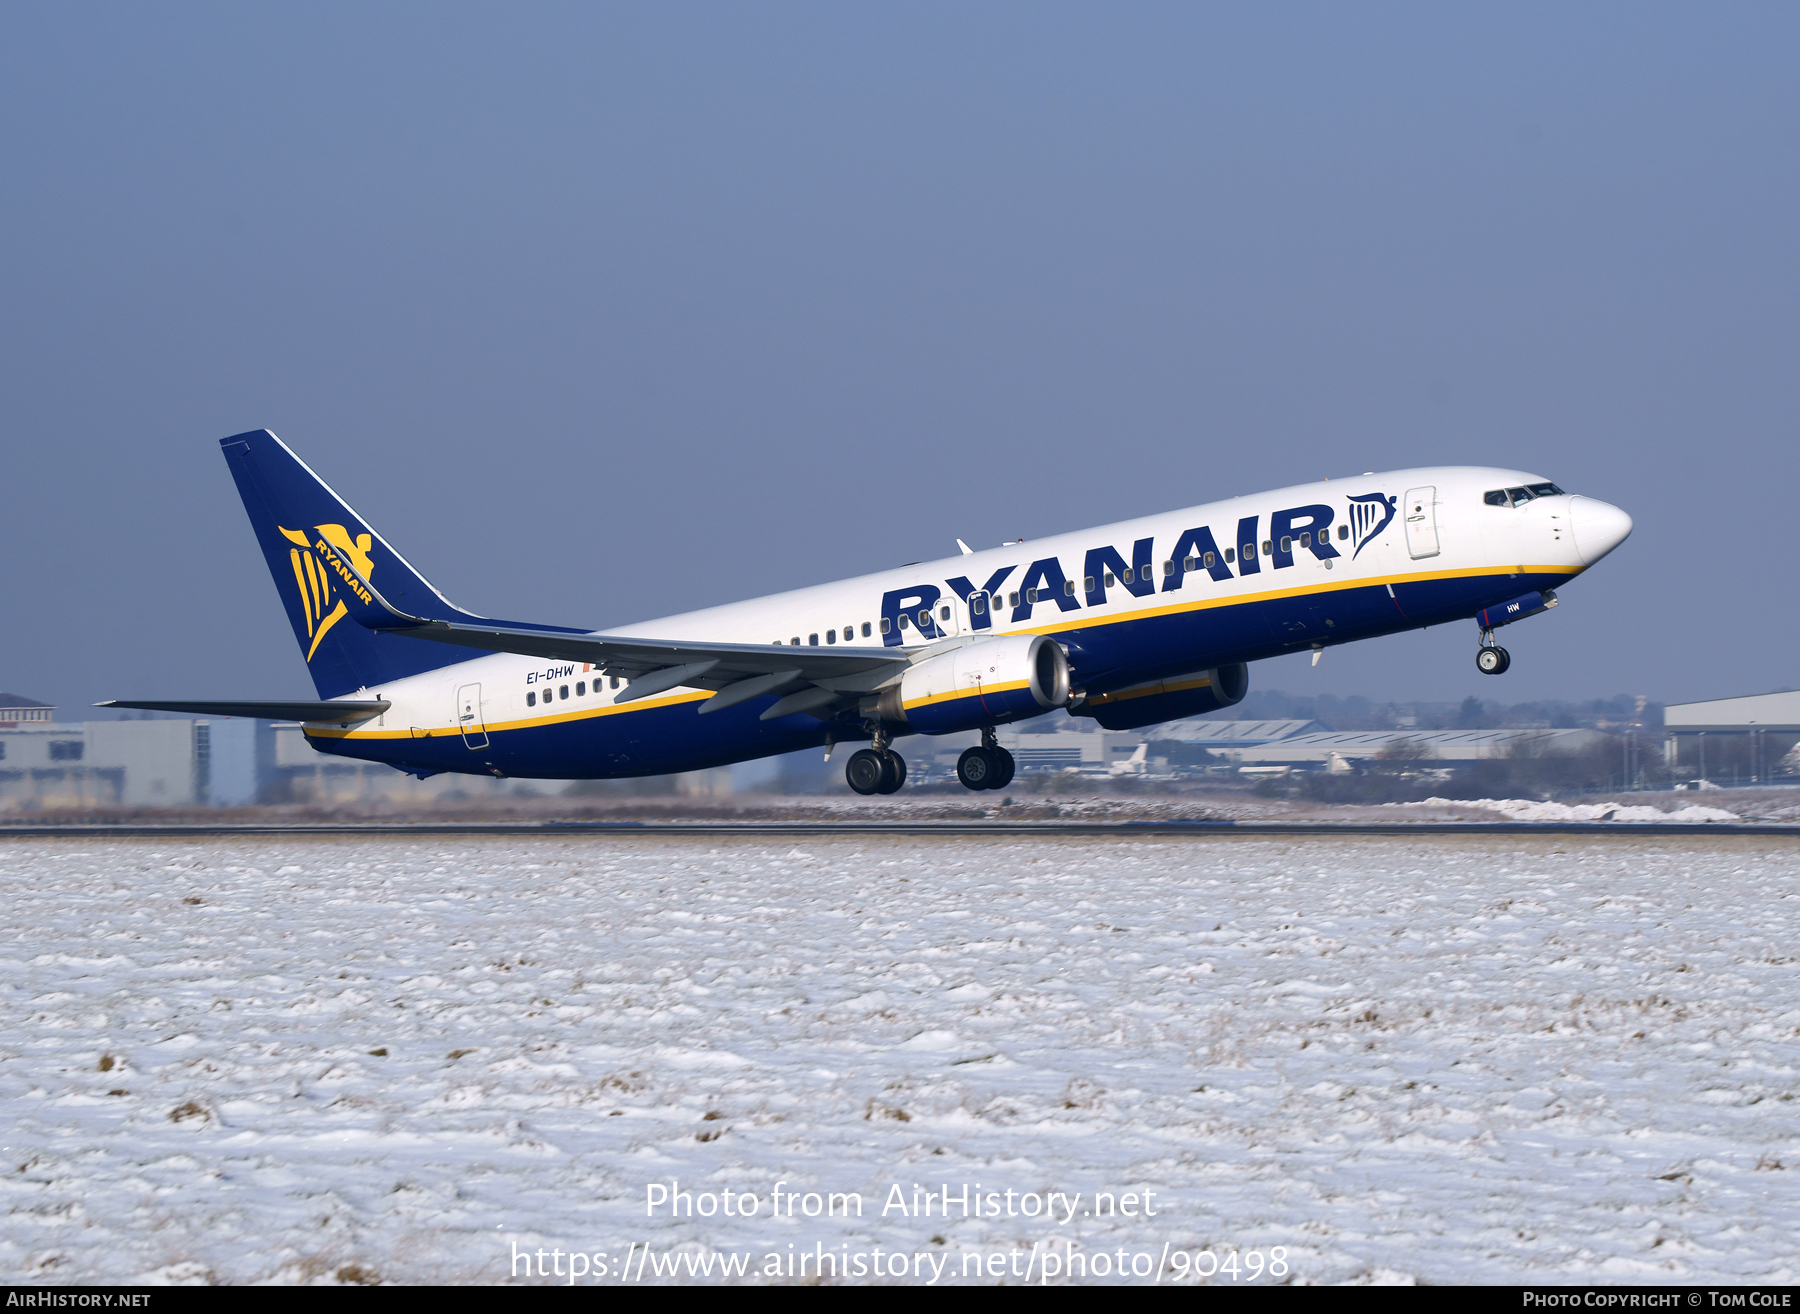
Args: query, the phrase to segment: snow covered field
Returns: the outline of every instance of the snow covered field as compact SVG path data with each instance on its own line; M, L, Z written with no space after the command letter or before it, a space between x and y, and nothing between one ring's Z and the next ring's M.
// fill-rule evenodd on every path
M0 849L0 1269L10 1281L536 1280L537 1251L566 1280L656 1282L659 1268L743 1263L751 1280L795 1281L822 1257L889 1281L1158 1280L1258 1280L1793 1281L1799 1276L1800 843L1711 832L1693 837L805 840L620 838L6 841ZM645 1216L656 1187L690 1194L707 1217Z

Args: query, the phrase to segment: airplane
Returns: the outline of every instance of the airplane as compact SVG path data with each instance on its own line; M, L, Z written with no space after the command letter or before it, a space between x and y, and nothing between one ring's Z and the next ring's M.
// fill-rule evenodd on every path
M822 746L864 743L846 761L846 781L857 794L894 794L907 770L894 742L910 734L980 733L958 762L957 777L970 790L1005 788L1016 767L995 729L1060 710L1118 731L1209 713L1242 701L1250 662L1358 641L1455 621L1476 621L1478 671L1499 676L1511 663L1493 631L1557 607L1557 589L1613 551L1633 529L1626 511L1521 470L1447 466L1364 474L1245 496L1039 540L974 551L958 540L959 556L601 631L482 618L452 604L272 432L258 430L223 439L221 445L320 698L313 701L115 701L98 706L300 721L310 746L325 754L383 763L422 778L446 772L525 778L617 778L695 770Z

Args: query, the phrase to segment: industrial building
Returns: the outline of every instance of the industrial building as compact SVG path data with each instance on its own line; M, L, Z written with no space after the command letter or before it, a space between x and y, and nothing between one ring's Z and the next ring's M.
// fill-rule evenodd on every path
M1312 730L1279 739L1222 748L1222 753L1228 760L1247 765L1318 765L1338 760L1350 763L1393 757L1454 763L1506 757L1522 753L1577 752L1606 739L1599 731L1580 729L1502 728L1498 729L1417 731L1413 730L1350 731Z
M299 727L241 718L112 720L65 723L52 719L57 708L13 695L0 695L0 809L135 807L235 807L274 801L328 804L380 797L398 801L429 800L455 789L478 797L501 793L503 783L483 777L443 777L421 782L382 766L327 758L309 748Z
M66 808L133 807L236 806L254 802L262 785L272 743L267 724L244 720L206 721L178 720L99 721L68 724L41 717L0 721L0 805Z
M1772 693L1667 705L1664 710L1665 755L1673 773L1703 780L1729 775L1761 782L1783 773L1782 764L1800 742L1800 692L1784 690Z

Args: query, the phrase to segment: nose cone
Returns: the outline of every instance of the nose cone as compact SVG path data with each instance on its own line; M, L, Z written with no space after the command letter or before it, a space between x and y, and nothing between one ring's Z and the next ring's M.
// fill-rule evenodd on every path
M1570 518L1577 551L1583 563L1590 566L1609 553L1628 537L1634 527L1631 517L1618 507L1590 498L1577 496L1570 499Z

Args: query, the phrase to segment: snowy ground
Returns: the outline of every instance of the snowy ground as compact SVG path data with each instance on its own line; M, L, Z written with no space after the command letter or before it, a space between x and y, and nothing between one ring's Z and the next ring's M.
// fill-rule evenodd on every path
M907 1281L1057 1281L1078 1263L1089 1279L1247 1281L1251 1267L1301 1281L1794 1281L1800 1274L1800 1128L1794 1088L1800 1037L1800 843L1710 832L1690 838L1065 840L405 839L6 842L0 849L0 1269L9 1281L507 1280L521 1252L566 1274L579 1251L585 1280L654 1282L659 1266L739 1262L798 1281L797 1256L906 1267ZM701 1207L756 1196L755 1216L646 1217L647 1192L674 1179ZM838 1192L839 1216L806 1216Z

